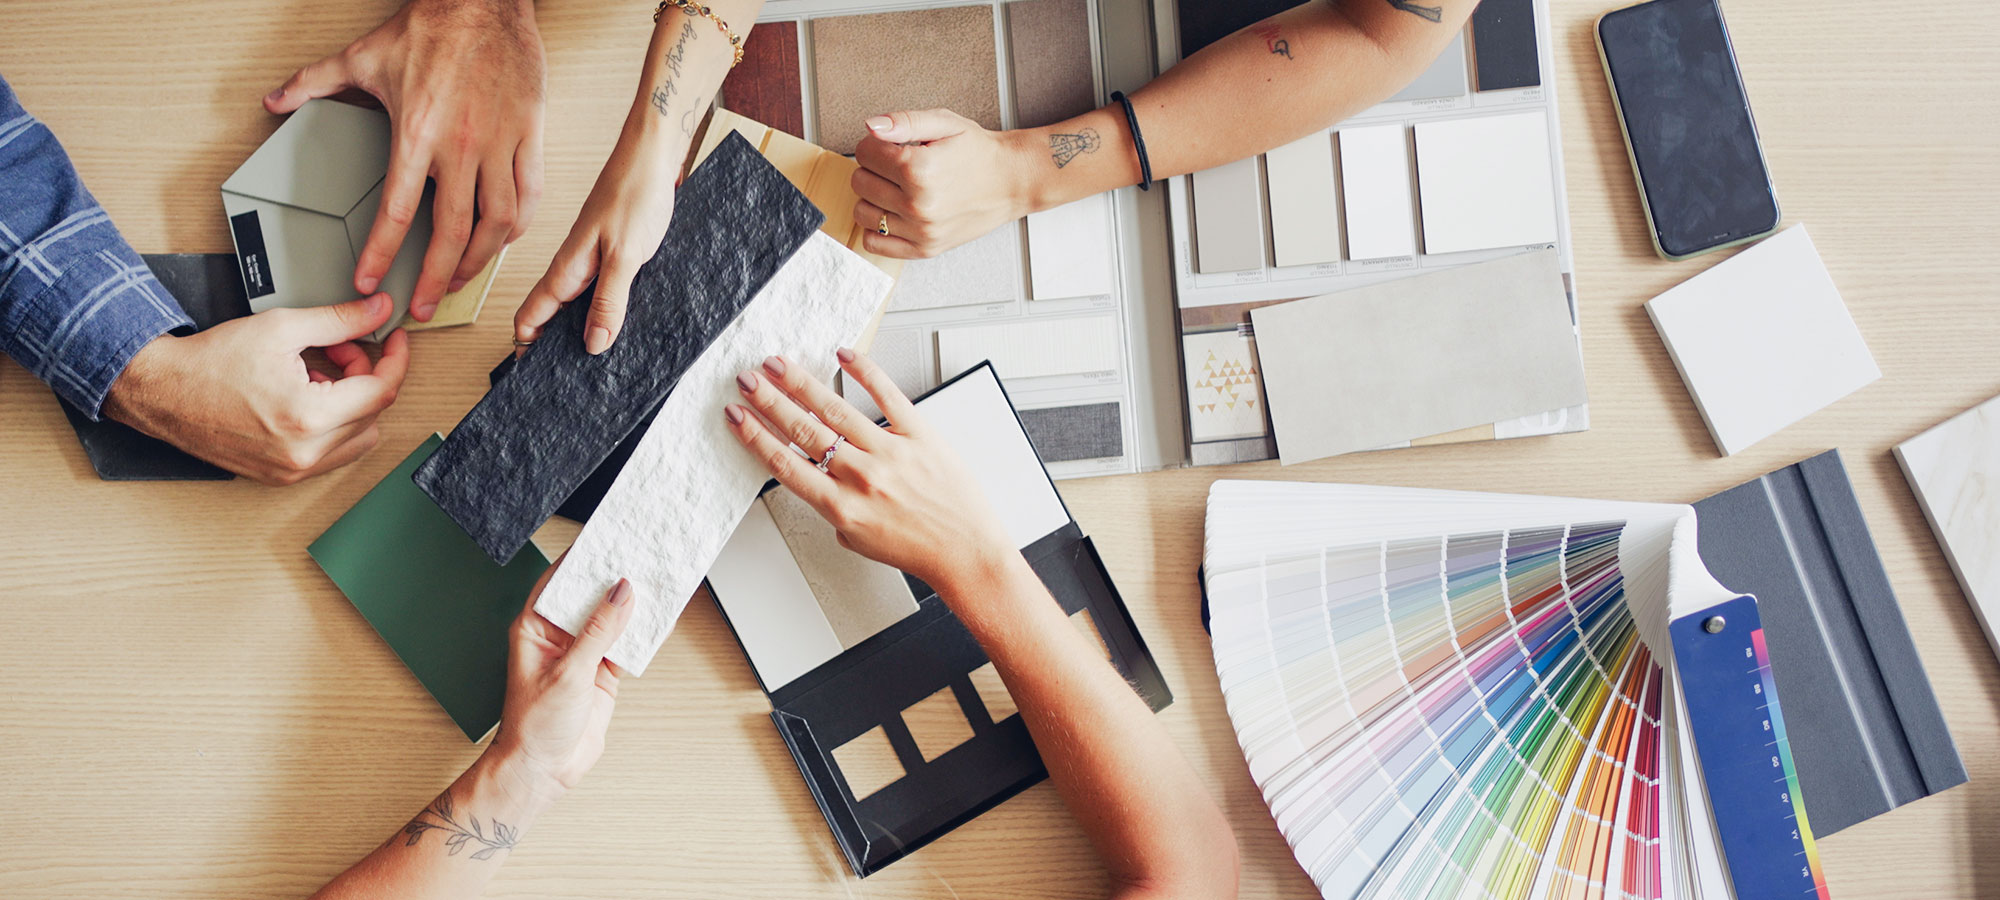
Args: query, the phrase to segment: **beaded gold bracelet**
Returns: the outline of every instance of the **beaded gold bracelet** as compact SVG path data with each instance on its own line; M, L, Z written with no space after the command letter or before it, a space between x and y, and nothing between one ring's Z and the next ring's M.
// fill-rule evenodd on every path
M714 14L709 6L699 4L689 0L660 0L652 19L656 24L669 7L678 8L690 16L707 18L714 22L731 44L733 55L732 68L741 63L744 56L743 42L740 36L736 34L724 20Z

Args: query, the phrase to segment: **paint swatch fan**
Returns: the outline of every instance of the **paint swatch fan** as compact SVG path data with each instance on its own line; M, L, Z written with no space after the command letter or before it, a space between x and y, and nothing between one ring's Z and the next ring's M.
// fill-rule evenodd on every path
M1696 514L1685 506L1356 486L1219 481L1209 496L1204 577L1216 663L1227 706L1252 775L1295 856L1326 898L1550 897L1745 898L1827 896L1772 681L1755 599L1726 590L1705 571L1695 548Z

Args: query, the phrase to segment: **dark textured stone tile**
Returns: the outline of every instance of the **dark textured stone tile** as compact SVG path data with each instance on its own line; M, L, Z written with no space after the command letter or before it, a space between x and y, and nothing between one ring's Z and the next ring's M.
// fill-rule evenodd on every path
M497 562L507 561L665 398L682 374L823 221L824 216L740 135L731 134L678 191L674 219L657 253L640 271L632 287L625 326L616 345L595 358L584 351L582 335L591 287L553 318L541 338L459 424L435 455L417 470L413 480Z
M653 407L612 451L556 509L556 515L581 523L587 522L633 453L666 401L663 397L661 402ZM488 374L490 383L496 384L514 369L515 360L510 354Z
M112 481L179 480L230 480L234 475L125 425L111 420L92 422L82 411L59 399L64 412L100 479ZM234 254L148 254L141 257L196 325L193 331L179 330L178 334L190 334L250 313Z

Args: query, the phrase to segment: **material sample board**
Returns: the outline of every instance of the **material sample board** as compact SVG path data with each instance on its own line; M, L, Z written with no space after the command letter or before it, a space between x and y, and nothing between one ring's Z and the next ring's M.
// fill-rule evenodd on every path
M1120 405L1114 402L1099 403L1020 410L1018 416L1038 455L1046 463L1122 456L1123 451L1123 426Z
M482 740L499 723L505 694L510 627L549 561L532 543L505 565L496 564L412 483L413 472L439 449L443 439L433 434L307 548L314 560L472 741Z
M637 604L627 628L608 657L632 674L642 674L736 525L770 475L724 425L723 408L742 401L734 378L772 355L782 355L823 381L833 375L836 349L851 343L862 331L891 285L887 276L822 233L814 233L682 375L626 465L567 554L566 561L538 601L537 611L573 634L621 576L633 582ZM523 376L519 370L502 384Z
M1478 87L1481 92L1537 86L1541 83L1533 0L1483 0L1473 11L1471 19Z
M1467 91L1467 80L1465 34L1462 30L1425 71L1386 102L1412 101L1464 96Z
M1795 225L1665 292L1645 305L1723 455L1734 454L1878 379L1881 374L1803 225Z
M1275 266L1284 267L1335 262L1340 258L1340 212L1336 186L1334 144L1329 132L1320 132L1267 152L1265 166L1269 189L1270 221Z
M1091 49L1093 37L1086 0L1019 0L1004 4L1011 60L1017 128L1031 128L1049 125L1097 108Z
M559 311L510 376L495 385L454 430L444 447L417 471L416 483L499 563L508 560L674 386L779 267L821 225L822 214L744 140L732 134L682 185L676 203L679 210L654 258L641 268L632 286L628 314L618 341L602 355L589 356L582 341L589 302L572 302Z
M939 369L947 379L987 359L1004 380L1113 371L1119 367L1116 322L1106 315L1092 318L1037 319L994 325L941 329L937 332Z
M1192 174L1193 196L1196 230L1196 269L1202 273L1236 271L1260 268L1265 264L1264 240L1265 230L1261 201L1262 189L1257 156L1247 158Z
M1546 249L1251 311L1266 395L1282 461L1288 464L1366 449L1584 403L1586 396L1581 360L1555 252Z
M1183 335L1183 353L1192 441L1224 440L1264 436L1268 431L1255 340L1235 329L1223 331Z
M917 602L902 572L840 546L836 530L824 517L788 489L781 486L765 493L760 502L767 508L788 549L789 557L796 563L842 647L853 646L917 610Z
M905 263L889 304L890 311L900 311L1012 302L1022 295L1022 276L1020 226L1010 222L982 236L933 258L911 260Z
M1531 112L1419 123L1414 127L1425 254L1436 254L1550 243L1557 239L1556 205L1545 112Z
M1996 397L1895 447L1896 456L1979 622L1997 651L1996 627L2000 627L2000 397Z
M1105 195L1099 194L1027 216L1031 297L1037 301L1095 296L1111 293L1113 286L1110 205Z
M811 23L817 130L817 143L837 153L851 155L866 133L866 118L903 110L950 109L992 131L1001 128L994 8L984 4L815 19Z
M1412 206L1407 128L1393 124L1342 129L1338 134L1341 168L1341 187L1347 223L1348 257L1356 261L1410 256L1416 253L1414 212Z

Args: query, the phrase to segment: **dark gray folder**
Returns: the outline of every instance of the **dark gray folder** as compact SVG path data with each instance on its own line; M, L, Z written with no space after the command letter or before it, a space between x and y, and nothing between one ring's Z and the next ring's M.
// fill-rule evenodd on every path
M1756 596L1813 833L1822 836L1968 780L1836 449L1697 502L1700 554L1709 571L1729 589Z

